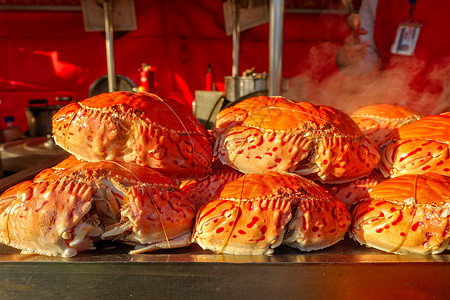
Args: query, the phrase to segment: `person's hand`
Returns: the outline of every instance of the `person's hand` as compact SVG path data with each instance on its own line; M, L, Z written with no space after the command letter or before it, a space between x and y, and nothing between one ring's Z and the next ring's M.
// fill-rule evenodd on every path
M336 59L337 64L339 69L344 68L359 62L366 55L368 48L368 42L360 43L361 42L355 43L353 35L349 35L344 41L343 45L338 51Z
M357 14L353 13L349 15L347 19L347 24L349 28L352 32L352 35L354 43L358 43L359 42L360 28L360 23L361 23L359 14Z
M352 34L347 37L344 41L343 45L339 50L336 57L336 61L339 69L341 69L355 64L359 62L366 55L369 43L367 42L361 43L359 37L361 34L365 34L368 32L360 27L360 18L358 14L350 14L347 19L347 23Z

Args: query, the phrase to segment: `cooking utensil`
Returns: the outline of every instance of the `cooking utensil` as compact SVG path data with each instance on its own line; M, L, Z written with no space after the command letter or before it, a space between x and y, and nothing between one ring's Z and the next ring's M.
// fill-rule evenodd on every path
M243 76L239 77L227 76L225 78L225 97L228 101L232 102L240 98L253 93L267 90L267 80L268 76L267 73L262 73L244 72Z
M90 97L104 93L109 92L109 82L108 75L106 75L99 78L91 84L90 88L89 89L89 97ZM115 91L137 91L137 87L135 83L129 78L125 76L118 74L116 74L116 81L115 85L116 87Z
M29 130L30 137L35 137L51 135L52 131L52 118L55 113L64 106L63 104L53 105L48 105L48 99L30 99L29 102L29 106L25 108ZM73 101L71 97L57 97L56 99L58 103Z

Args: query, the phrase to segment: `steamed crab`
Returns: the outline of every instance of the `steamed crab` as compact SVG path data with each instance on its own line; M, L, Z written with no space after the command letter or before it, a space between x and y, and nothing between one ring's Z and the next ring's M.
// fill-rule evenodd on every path
M64 162L57 167L42 173L32 181L25 181L7 190L0 198L0 242L24 251L52 256L72 257L82 250L95 249L94 243L101 239L112 239L136 246L132 253L138 253L163 248L173 248L189 245L195 214L194 203L180 191L175 183L165 176L149 168L132 163L120 163L103 161L94 163L78 162L72 158L68 162Z
M437 254L448 248L450 237L450 177L434 173L425 173L416 175L409 174L389 179L379 184L372 189L353 210L353 223L351 232L354 239L364 245L388 252L400 254L414 253L423 254Z
M212 150L208 133L188 108L171 99L162 99L155 95L147 93L112 92L98 95L77 103L72 103L64 107L53 116L53 133L56 144L82 160L95 162L105 160L123 162L136 162L137 164L150 167L176 180L196 179L205 178L211 168Z
M371 189L379 183L386 179L384 177L378 170L373 170L368 176L354 180L349 182L338 184L320 184L331 195L337 198L347 205L348 208L351 209L354 203L358 202L361 198L365 196Z
M207 178L200 180L195 180L183 181L180 186L180 189L192 200L193 200L197 209L213 198L223 187L226 184L238 178L244 174L226 165L223 165L220 161L216 160L213 163L212 170L210 174Z
M355 122L347 114L328 106L318 106L305 102L295 102L279 97L260 96L245 100L231 107L224 109L218 114L214 128L214 135L216 139L215 151L221 161L244 173L258 173L270 171L283 172L292 172L302 175L307 175L312 179L317 179L325 183L337 183L349 181L366 176L375 168L379 160L379 154L377 146L363 134Z
M445 175L450 175L450 113L443 113L439 115L433 115L424 117L412 123L403 126L394 131L388 136L383 141L380 145L381 157L379 168L385 177L394 177L406 174L417 174L429 172L437 173Z
M351 220L351 216L345 205L338 199L329 195L325 190L313 182L298 175L285 173L268 172L259 174L247 174L225 185L221 191L210 201L200 208L196 218L193 240L203 248L219 253L238 254L271 254L278 245L283 244L306 251L321 249L332 245L344 237Z
M373 105L365 106L357 110L350 115L355 121L361 129L364 134L369 137L378 145L379 145L382 140L394 130L402 126L415 121L421 118L421 115L417 112L409 108L400 105L384 104L377 104Z

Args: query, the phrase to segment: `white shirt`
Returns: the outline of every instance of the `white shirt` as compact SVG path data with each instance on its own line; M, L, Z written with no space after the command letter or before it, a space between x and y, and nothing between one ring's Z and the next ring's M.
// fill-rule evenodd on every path
M363 0L360 7L359 14L361 22L361 28L366 29L367 33L360 36L361 42L369 42L368 51L366 55L360 63L359 70L361 74L366 74L373 70L373 68L377 65L378 59L378 54L374 38L374 27L375 23L378 0Z

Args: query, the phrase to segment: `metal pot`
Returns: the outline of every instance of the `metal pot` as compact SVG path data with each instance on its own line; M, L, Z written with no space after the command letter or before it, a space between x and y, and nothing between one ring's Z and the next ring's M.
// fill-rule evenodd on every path
M109 87L108 76L106 75L99 78L94 82L91 85L89 89L89 97L95 96L103 93L110 92ZM120 74L116 74L115 92L116 91L133 91L137 90L137 87L135 83L129 78Z
M245 74L241 77L225 76L225 97L227 100L232 102L246 95L267 90L267 73L253 73L249 74Z
M29 130L29 133L31 137L47 136L52 134L52 118L55 113L65 105L55 105L49 106L47 99L30 99L29 102L29 106L25 108ZM72 97L58 97L56 102L72 102Z

